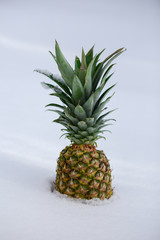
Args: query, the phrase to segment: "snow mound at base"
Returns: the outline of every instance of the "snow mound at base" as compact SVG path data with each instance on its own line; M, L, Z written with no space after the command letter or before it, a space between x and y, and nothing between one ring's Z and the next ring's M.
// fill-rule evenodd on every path
M92 200L82 199L78 199L70 197L65 194L62 194L60 193L54 189L54 194L59 198L64 199L68 201L70 201L76 203L84 204L94 206L102 206L110 203L113 202L114 198L115 200L115 195L114 195L109 199L99 200L101 199L96 198L90 199Z

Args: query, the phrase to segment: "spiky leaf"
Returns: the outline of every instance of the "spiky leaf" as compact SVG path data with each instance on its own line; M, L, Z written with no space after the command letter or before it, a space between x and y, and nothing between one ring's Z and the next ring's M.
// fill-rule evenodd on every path
M94 124L94 118L86 118L86 120L85 120L88 126L93 126Z
M103 114L105 115L101 115L96 121L96 124L100 125L106 122L111 121L116 121L116 119L110 118L112 119L107 119L103 120L103 118L107 115Z
M48 71L36 69L35 71L34 69L34 71L42 74L48 77L49 78L62 88L67 94L71 96L71 93L69 89L63 79L53 74Z
M116 63L112 64L108 67L103 76L101 83L103 83L103 80L104 82L107 77L109 73L115 64ZM110 73L110 78L114 73L114 71L111 75Z
M57 63L59 70L60 71L63 78L67 85L72 89L72 83L74 76L74 72L72 68L62 53L56 40L55 48Z
M74 113L78 118L79 120L83 120L87 117L86 114L86 113L82 106L78 105L77 105L74 111Z
M95 56L92 61L90 63L87 69L85 80L84 90L85 90L86 99L88 99L91 94L92 90L92 68L95 60Z
M88 136L88 132L86 131L79 131L78 133L85 137Z
M69 124L69 126L72 130L73 128L73 130L76 134L79 130L79 128L73 125Z
M85 82L85 78L87 69L86 59L83 47L82 49L81 61L80 64L81 64L79 69L78 70L78 74L77 74L83 86L84 86Z
M78 122L78 120L72 116L68 110L66 108L64 112L66 117L71 120L72 123L76 125Z
M48 109L45 111L50 111L58 113L59 115L65 117L65 116L64 112L57 110L52 109Z
M106 96L116 84L113 85L106 90L105 91L100 97L97 102L95 107L97 107L103 100L103 98L104 100ZM115 95L115 92L114 93Z
M77 76L75 75L73 80L72 87L72 97L74 100L75 104L78 104L83 96L84 96L84 89L81 83L81 82Z
M85 53L83 48L82 47L82 51L81 62L81 67L82 65L84 69L87 69L87 66Z
M79 73L79 72L81 65L80 59L76 56L75 61L75 72L78 77Z
M93 84L93 90L95 90L105 70L110 64L113 60L126 50L127 49L121 48L119 49L110 55L101 62L96 70L95 75L94 73ZM106 64L104 67L105 62Z
M93 54L94 44L91 49L87 52L86 56L86 60L87 66L89 65L93 58Z
M56 56L50 51L49 52L56 62L57 62Z
M90 134L94 133L96 129L93 127L88 127L87 130L89 134Z
M51 107L49 106L53 107L57 107L60 108L64 110L65 108L65 107L58 104L50 103L52 104L48 104L44 107Z
M110 96L97 107L95 109L93 113L93 116L96 120L97 118L101 113L103 111L106 104L107 103L108 103L114 94L113 94Z
M79 121L78 123L78 127L82 130L86 130L87 129L87 125L86 122L82 121Z
M99 117L96 122L96 125L99 126L100 122L101 120L102 122L102 119L108 115L116 110L117 110L117 108L112 110L111 110L104 114ZM110 120L117 121L114 119L106 119L108 120L104 120L103 122L110 121Z
M54 96L55 96L59 98L61 101L67 105L67 101L68 102L72 104L72 102L71 98L67 96L67 95L62 92L63 93L52 93L49 95Z
M85 103L83 106L84 109L87 114L87 115L89 118L92 114L93 109L94 105L94 95L93 93Z
M105 90L103 89L110 78L111 78L112 74L108 75L110 71L113 67L112 61L122 53L125 49L123 48L119 49L110 55L101 62L99 62L99 58L102 53L104 49L99 53L93 57L93 47L85 54L82 47L82 55L81 60L76 56L75 63L75 69L74 71L62 53L57 42L56 41L55 47L56 57L51 51L50 53L56 62L61 73L62 78L57 77L51 73L44 71L39 70L38 72L42 73L48 77L58 85L43 83L46 87L52 89L55 93L49 94L59 98L63 102L64 106L55 103L51 103L46 106L59 108L63 111L48 109L50 111L56 112L60 115L58 119L53 121L64 126L63 131L67 132L63 134L73 143L80 144L95 144L96 140L102 137L101 134L105 131L110 131L108 130L102 130L109 125L111 125L109 121L113 121L116 119L105 119L106 116L114 110L109 111L106 113L102 114L108 107L104 107L113 95L107 97L108 92L115 86L115 84Z
M101 85L97 88L94 94L94 102L97 103L97 101L102 91L106 84L113 74L114 73L111 74L107 77L106 75L102 80Z

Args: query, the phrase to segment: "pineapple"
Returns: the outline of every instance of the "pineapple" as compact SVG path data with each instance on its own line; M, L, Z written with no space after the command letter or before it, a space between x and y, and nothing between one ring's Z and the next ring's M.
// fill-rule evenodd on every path
M108 96L108 93L114 88L115 84L105 89L105 87L113 73L109 74L114 65L112 61L127 49L121 48L119 49L100 62L99 57L105 49L94 56L93 51L94 46L85 54L83 47L82 52L81 61L76 55L75 62L75 69L73 69L66 59L61 51L57 41L55 43L55 56L51 51L50 53L56 62L62 77L60 77L48 72L40 70L34 70L48 77L53 83L49 83L43 82L43 85L54 91L49 95L58 97L62 103L61 105L53 102L45 106L47 107L51 107L50 111L54 111L60 116L52 122L61 124L63 127L64 135L71 141L71 145L67 146L62 150L58 159L55 185L55 189L59 192L74 198L87 199L97 198L102 199L109 199L113 192L111 181L112 181L109 161L103 151L95 149L97 146L96 141L101 138L105 138L102 135L104 131L109 131L108 129L104 130L104 128L109 126L114 119L106 117L115 110L107 111L106 105L110 100L114 93Z

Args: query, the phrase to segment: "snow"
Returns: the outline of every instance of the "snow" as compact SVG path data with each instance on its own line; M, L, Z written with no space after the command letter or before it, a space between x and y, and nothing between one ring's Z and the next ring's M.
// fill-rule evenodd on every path
M0 176L1 180L0 185L0 201L1 211L0 218L1 226L0 235L2 240L17 239L21 239L26 240L31 239L48 240L52 238L57 240L60 239L75 239L79 240L83 238L87 240L94 239L106 240L107 239L131 239L135 240L143 239L147 240L154 239L159 239L160 234L159 229L160 217L159 212L160 208L159 181L160 179L158 169L151 168L150 165L136 167L134 163L133 164L127 163L119 159L111 161L112 165L114 161L113 175L114 177L113 184L115 188L113 197L108 200L100 201L102 200L94 201L74 200L52 191L53 183L55 176L56 160L53 159L52 166L47 162L39 164L38 162L32 162L30 158L26 159L15 154L3 153L0 159ZM39 149L38 157L43 151Z
M101 0L97 2L84 1L78 2L74 1L54 2L47 0L45 2L28 0L27 2L17 0L14 4L10 1L1 1L0 5L0 60L1 64L0 77L1 84L0 91L0 225L0 240L64 240L97 240L160 240L160 156L159 141L160 137L159 120L159 97L160 78L159 67L160 63L158 53L160 48L159 21L159 7L157 1L115 1L109 2ZM106 47L101 59L120 47L124 46L128 49L116 62L115 73L110 83L118 82L115 88L116 93L108 105L109 110L119 107L110 117L118 120L111 128L113 134L105 133L106 140L98 140L98 149L103 149L110 161L113 179L114 195L108 200L95 200L87 201L68 198L52 190L56 172L56 164L60 151L70 142L65 139L59 139L61 127L51 121L57 117L57 113L45 112L44 106L50 102L58 100L50 96L42 87L40 82L48 80L44 75L33 73L35 68L46 69L55 74L59 74L55 61L47 51L54 48L53 41L56 37L65 56L73 67L75 54L80 55L82 45L86 51L95 43L95 51L99 52Z

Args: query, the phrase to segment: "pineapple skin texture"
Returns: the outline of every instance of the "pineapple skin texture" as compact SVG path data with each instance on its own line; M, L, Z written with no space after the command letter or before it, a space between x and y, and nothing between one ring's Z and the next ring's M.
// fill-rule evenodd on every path
M113 190L111 184L112 180L111 175L111 171L109 161L102 150L96 150L95 146L91 145L80 145L74 144L69 146L68 146L63 149L60 154L57 164L55 188L58 192L62 193L74 198L81 199L87 199L89 200L94 198L98 198L102 200L104 199L108 199L113 195Z

